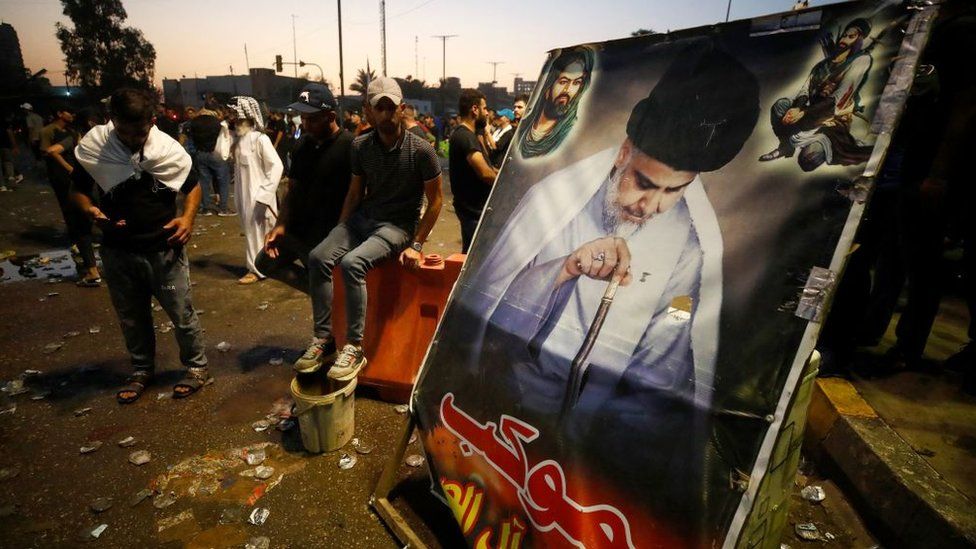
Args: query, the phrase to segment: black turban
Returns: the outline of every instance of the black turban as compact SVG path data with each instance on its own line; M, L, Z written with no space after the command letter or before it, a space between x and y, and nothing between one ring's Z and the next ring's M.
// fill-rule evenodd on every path
M853 28L857 29L860 33L862 38L865 38L869 36L871 29L871 25L869 21L863 18L856 18L847 24L845 28L845 32L849 29Z
M635 106L627 123L626 134L638 149L676 170L700 172L716 171L734 158L752 132L759 115L759 85L754 75L735 58L709 40L692 45L680 52L648 96Z

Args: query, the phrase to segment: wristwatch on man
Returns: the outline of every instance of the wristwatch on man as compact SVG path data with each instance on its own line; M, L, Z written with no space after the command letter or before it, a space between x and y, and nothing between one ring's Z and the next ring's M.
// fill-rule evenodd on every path
M413 241L410 245L410 247L414 250L419 253L422 253L423 245L423 243L417 241Z

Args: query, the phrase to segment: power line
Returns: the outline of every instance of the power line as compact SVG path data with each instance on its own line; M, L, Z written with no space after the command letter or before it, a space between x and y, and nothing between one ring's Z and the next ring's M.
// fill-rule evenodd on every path
M486 63L492 65L492 84L497 83L497 66L506 62L502 61L487 61Z
M453 35L432 35L432 37L442 39L442 80L446 82L446 41L451 38L459 36L455 34Z

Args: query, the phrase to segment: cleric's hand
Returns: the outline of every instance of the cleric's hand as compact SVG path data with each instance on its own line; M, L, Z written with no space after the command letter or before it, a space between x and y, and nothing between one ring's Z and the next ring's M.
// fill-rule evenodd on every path
M604 237L584 244L567 257L557 281L557 286L580 275L599 280L606 280L615 279L623 286L629 285L631 278L630 271L631 256L626 241L618 237Z

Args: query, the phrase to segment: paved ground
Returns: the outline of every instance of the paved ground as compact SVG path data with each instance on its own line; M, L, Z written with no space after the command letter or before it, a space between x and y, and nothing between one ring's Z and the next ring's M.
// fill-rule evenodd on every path
M241 547L251 536L268 536L274 547L396 547L394 540L365 504L406 417L362 391L356 403L356 434L374 449L358 456L358 463L349 471L338 468L341 451L315 456L303 453L297 430L254 432L251 424L265 417L287 392L291 376L288 366L307 342L311 308L304 293L275 280L243 288L234 282L242 272L243 244L236 218L200 217L190 251L196 307L205 311L202 318L216 384L184 402L166 398L178 376L177 352L171 334L159 334L158 364L164 375L136 405L119 407L112 396L129 369L106 289L81 289L68 282L50 284L39 280L0 284L0 380L12 380L29 368L42 371L27 381L30 393L0 399L0 469L0 547L75 547L81 534L100 524L109 525L94 545L109 547ZM15 249L20 256L67 247L54 197L44 186L28 180L18 191L0 194L0 250ZM837 538L831 544L838 547L871 547L875 543L843 495L826 476L813 472L797 481L824 484L829 498L818 506L794 497L790 525L811 521ZM427 493L426 467L403 466L395 501L425 540L434 546L457 547L460 543L448 512ZM272 443L265 451L276 473L267 482L278 482L255 504L271 512L263 526L248 525L241 519L260 482L235 474L247 468L232 451L254 443ZM460 248L456 221L446 207L428 249L448 254ZM130 507L130 498L151 485L180 496L171 506L157 510L149 500ZM142 467L127 463L130 452L142 449L149 451L153 459ZM112 498L113 507L97 515L90 508L98 498ZM105 443L97 451L82 455L78 449L96 440ZM119 448L116 443L128 435L138 439L134 448ZM782 540L795 547L802 544L790 529ZM232 345L228 353L215 350L219 341ZM45 347L56 342L63 346L45 355ZM416 441L407 453L422 453ZM90 407L92 411L77 417L75 411ZM284 358L284 365L272 365L274 358ZM270 304L266 311L257 308L264 300ZM31 399L50 391L41 401ZM157 311L159 324L167 320Z

